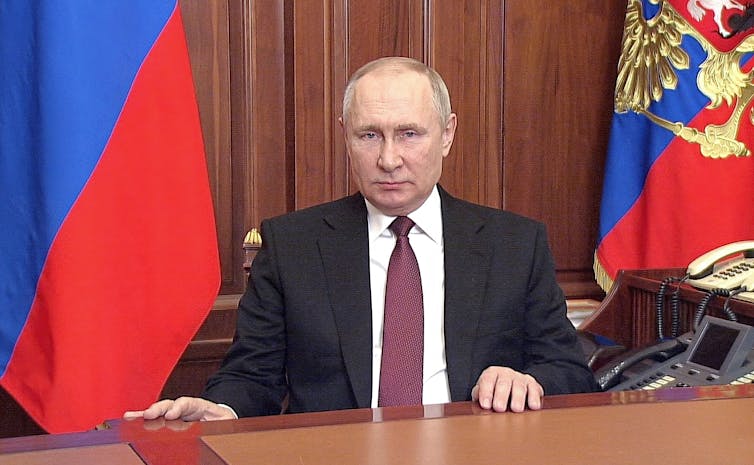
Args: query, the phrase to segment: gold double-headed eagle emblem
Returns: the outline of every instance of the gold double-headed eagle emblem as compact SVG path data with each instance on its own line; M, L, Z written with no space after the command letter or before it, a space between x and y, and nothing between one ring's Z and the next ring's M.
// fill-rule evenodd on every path
M739 156L751 156L751 151L744 143L737 139L744 112L754 96L753 73L741 70L741 60L744 54L754 51L754 35L748 35L732 50L720 51L666 0L649 0L655 5L659 4L659 11L650 19L645 18L641 0L629 0L626 17L615 94L615 113L633 112L644 115L656 124L672 132L686 141L700 145L702 155L711 158L725 158L731 155ZM734 106L729 119L721 125L709 124L701 130L662 118L648 110L652 101L660 101L665 90L675 89L678 84L677 70L689 69L690 63L689 54L680 46L684 35L692 36L701 46L707 55L697 74L697 87L709 100L708 109L716 109L723 103ZM733 0L689 0L685 6L692 18L699 18L707 13L713 15L719 28L717 32L722 38L733 33L721 22L721 12L725 9L747 10L745 6ZM754 124L754 111L749 111L748 124Z

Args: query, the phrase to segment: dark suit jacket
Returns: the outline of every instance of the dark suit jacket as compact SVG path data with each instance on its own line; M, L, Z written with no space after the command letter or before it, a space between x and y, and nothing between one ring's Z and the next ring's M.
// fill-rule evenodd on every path
M208 382L204 397L233 407L240 417L279 413L284 397L289 394L288 412L299 412L369 407L371 398L372 340L367 215L363 196L356 194L340 200L266 220L261 224L262 246L253 263L247 291L240 301L236 336L222 367ZM445 250L445 332L447 370L452 401L467 400L480 373L490 365L506 366L535 376L547 394L593 391L596 387L566 313L564 297L555 280L554 266L543 225L511 213L472 204L452 197L440 188Z

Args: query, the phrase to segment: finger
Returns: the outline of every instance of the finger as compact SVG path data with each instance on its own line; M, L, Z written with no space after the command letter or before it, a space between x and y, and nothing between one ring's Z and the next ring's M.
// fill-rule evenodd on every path
M518 376L513 380L510 395L510 407L511 411L519 413L525 410L528 395L528 391L529 387L527 378L523 376Z
M202 398L190 397L182 397L177 399L172 407L165 415L165 419L181 419L188 422L195 421L209 421L227 419L237 419L232 409L228 407L224 407Z
M538 410L542 408L542 400L544 393L542 386L537 383L536 380L532 380L533 384L528 390L527 403L528 407L532 410Z
M512 380L510 377L500 376L494 386L494 390L492 402L492 407L495 412L504 412L508 409L508 405L510 400L512 388Z
M180 397L174 401L168 410L163 413L166 420L175 420L180 419L186 421L197 421L201 419L203 411L203 407L200 402L201 399L189 397Z
M153 404L145 410L125 411L123 417L126 420L131 420L141 418L148 419L154 419L163 415L165 411L169 408L173 401L168 399L165 399Z
M534 378L529 375L523 375L514 379L513 385L511 392L510 409L514 412L523 412L527 407L532 410L536 410L541 409L542 404L543 390L541 386Z
M145 410L143 416L145 420L150 420L162 417L173 407L174 401L170 399L164 399L153 404Z
M143 418L144 413L143 409L139 411L128 411L124 412L123 417L124 420L132 420L136 419Z
M485 370L480 376L475 387L472 391L472 396L475 389L476 391L476 397L480 405L484 409L491 409L493 406L493 399L497 377L493 371Z

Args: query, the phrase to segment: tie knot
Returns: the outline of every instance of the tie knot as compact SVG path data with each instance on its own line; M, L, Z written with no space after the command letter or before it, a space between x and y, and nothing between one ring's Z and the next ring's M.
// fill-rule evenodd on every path
M407 236L411 229L415 224L411 219L406 216L399 216L393 221L389 227L397 236Z

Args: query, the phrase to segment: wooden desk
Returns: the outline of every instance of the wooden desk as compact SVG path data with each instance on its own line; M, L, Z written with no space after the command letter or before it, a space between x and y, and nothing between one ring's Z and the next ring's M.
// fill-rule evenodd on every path
M576 464L595 463L628 464L670 463L721 464L751 463L754 447L751 436L754 426L754 385L742 385L632 392L603 393L547 397L544 410L519 414L486 412L469 402L424 407L365 409L199 423L154 421L112 422L109 430L63 435L34 436L0 440L0 463L9 465L72 464L190 464L229 465L262 463L289 464L500 464Z

